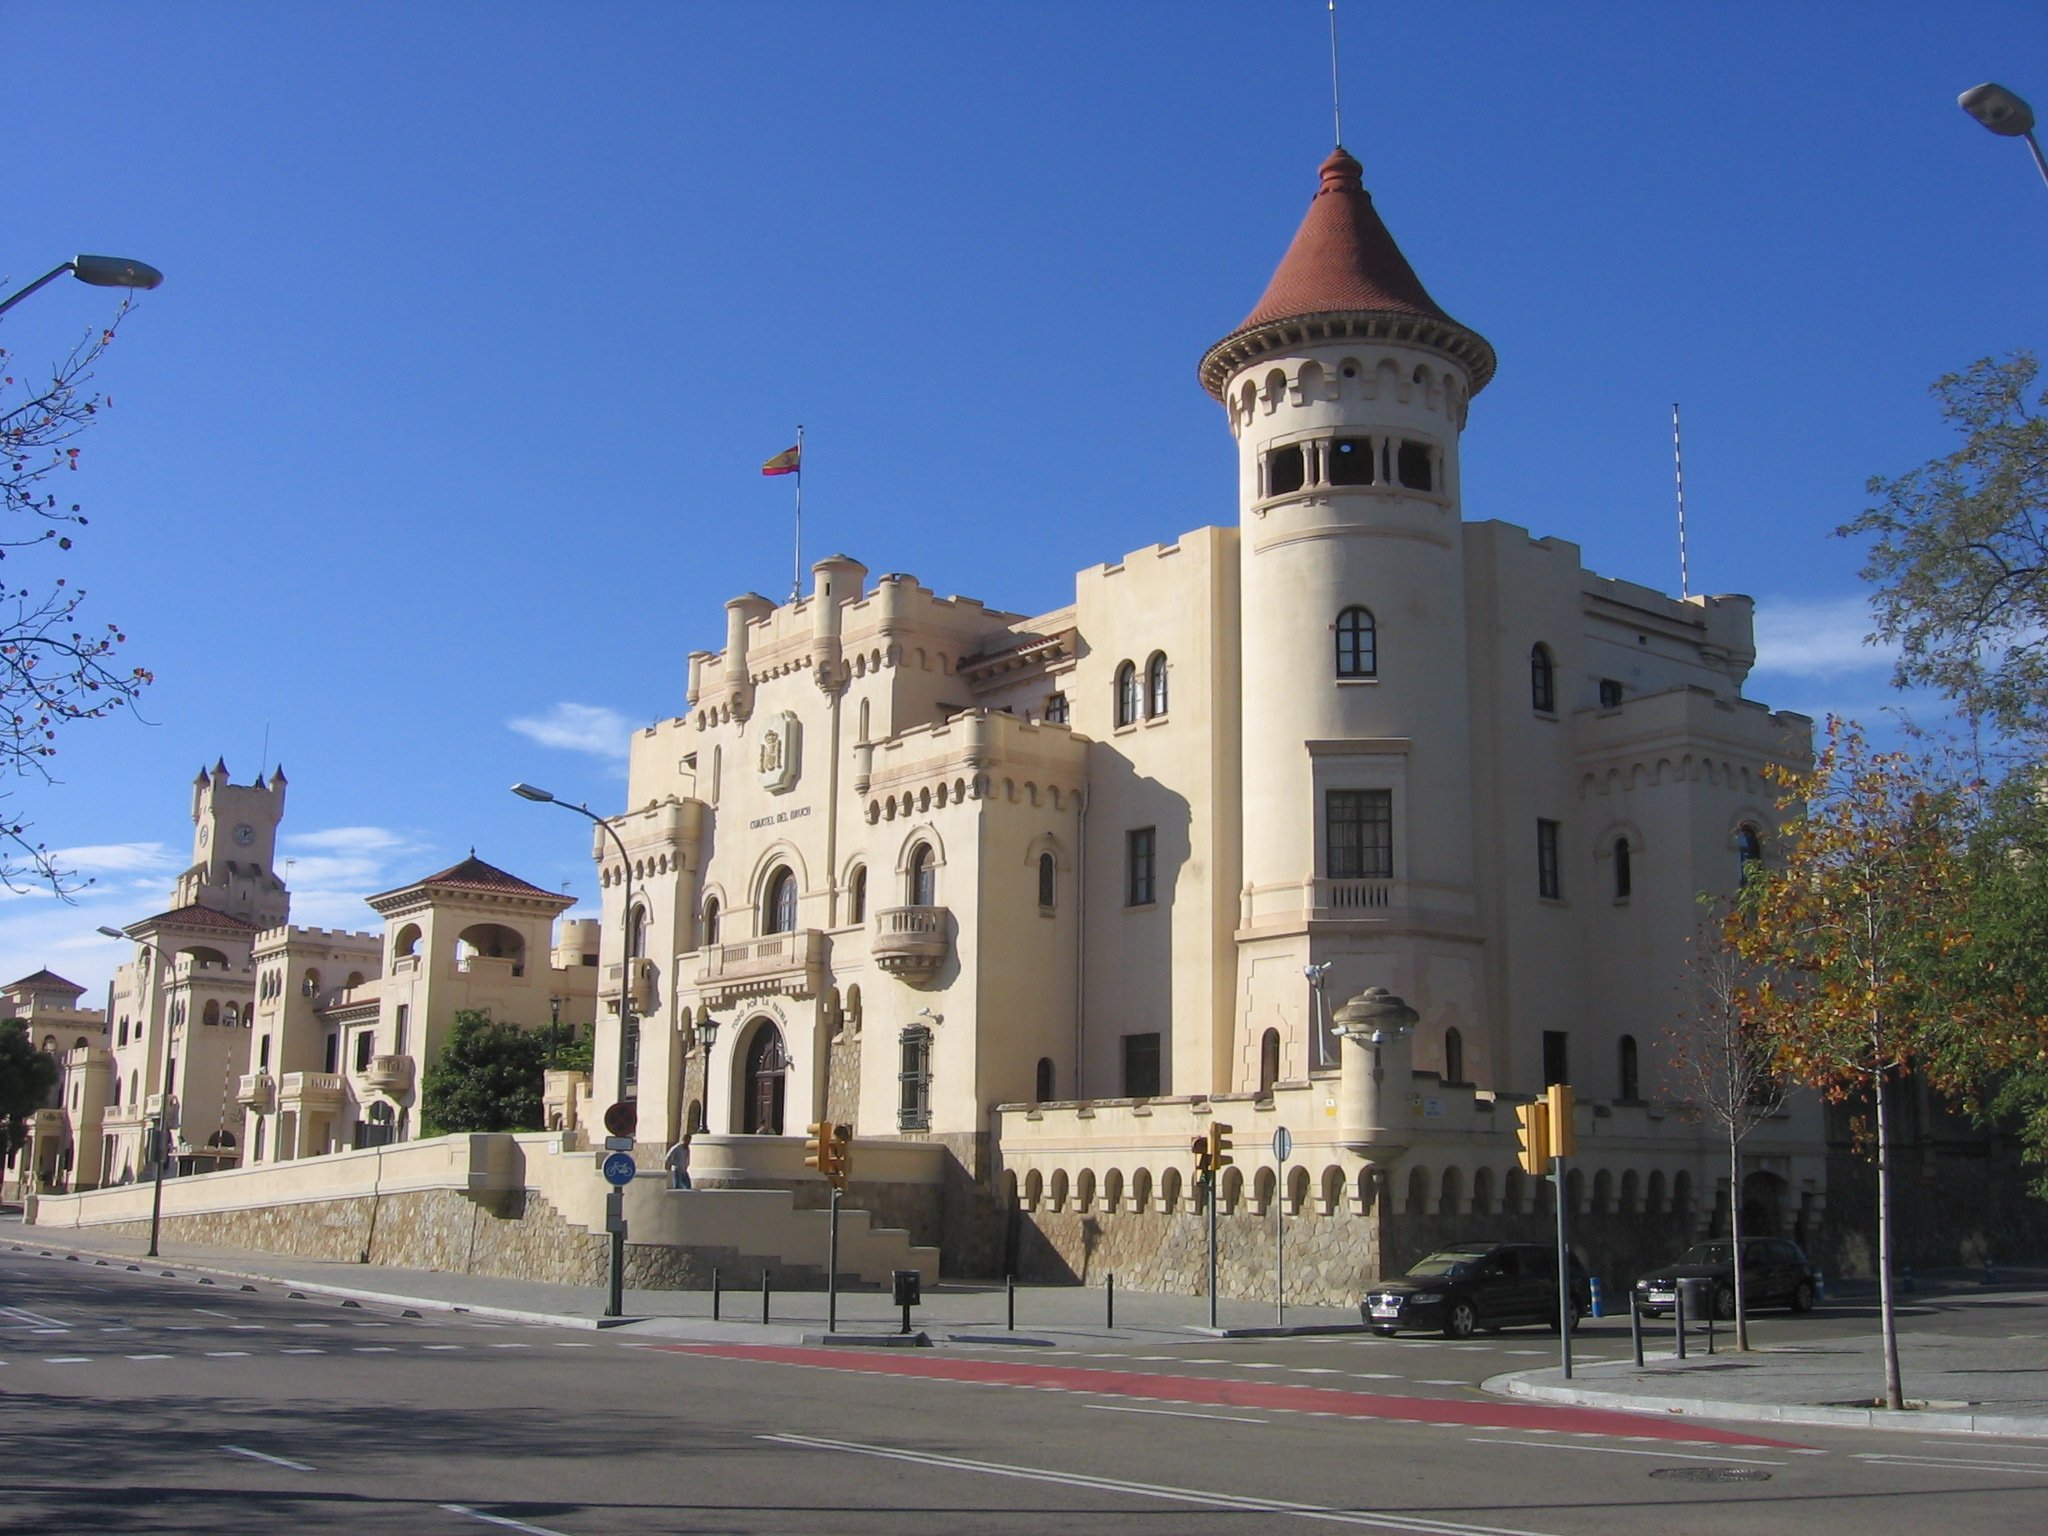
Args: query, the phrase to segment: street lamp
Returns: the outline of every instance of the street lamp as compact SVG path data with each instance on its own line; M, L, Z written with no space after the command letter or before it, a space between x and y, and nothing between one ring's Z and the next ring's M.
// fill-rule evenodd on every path
M0 314L68 271L82 282L95 286L153 290L163 282L162 273L147 264L130 259L80 254L0 301Z
M172 1095L174 1058L171 1051L171 1023L167 1007L163 1047L164 1063L164 1081L156 1119L154 1183L149 1244L146 1257L158 1257L164 1170L169 1150L169 1130L168 1119ZM99 925L96 932L106 937L125 940L131 936L109 925ZM135 938L136 942L162 960L161 951L149 940Z
M1310 987L1311 1063L1317 1069L1327 1065L1325 1058L1322 1021L1324 1006L1324 989L1327 976L1334 964L1334 960L1303 965L1303 974Z
M2032 110L2024 100L2003 86L1987 82L1964 92L1958 97L1958 106L1994 134L2025 139L2044 181L2048 181L2048 162L2033 134L2035 119Z

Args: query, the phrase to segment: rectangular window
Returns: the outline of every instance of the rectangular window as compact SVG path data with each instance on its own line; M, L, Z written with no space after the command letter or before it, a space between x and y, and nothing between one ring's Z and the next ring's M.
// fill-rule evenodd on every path
M259 1039L259 1059L258 1064L259 1072L267 1071L270 1065L271 1043L271 1037L267 1034Z
M331 1032L326 1035L323 1071L329 1074L335 1073L338 1069L339 1055L339 1037L337 1033Z
M395 1029L394 1054L405 1055L408 1045L409 1005L398 1005L395 1017ZM558 1023L559 999L556 999L554 1012Z
M930 1062L931 1032L921 1027L905 1030L901 1038L899 1082L899 1131L921 1131L930 1129L930 1105L931 1071Z
M375 1052L375 1038L374 1031L364 1030L355 1037L355 1071L362 1072L368 1069Z
M1123 1035L1123 1093L1125 1097L1138 1098L1156 1097L1160 1093L1161 1071L1161 1035L1157 1032Z
M1543 1034L1543 1081L1545 1086L1570 1082L1568 1055L1568 1032L1546 1030Z
M1367 439L1339 439L1330 442L1328 449L1328 469L1329 483L1334 486L1371 485L1375 482L1373 444Z
M623 1055L623 1081L629 1087L637 1088L640 1065L641 1041L641 1022L637 1017L630 1020L624 1032L622 1047Z
M1156 828L1132 829L1127 835L1127 907L1152 905L1156 898Z
M1559 822L1539 818L1537 825L1537 845L1539 897L1557 899L1561 896L1559 862Z
M1391 790L1331 790L1326 792L1326 877L1332 879L1389 879L1393 878Z
M1602 709L1617 709L1623 701L1624 688L1622 683L1616 680L1603 678L1599 682L1599 704Z
M1306 477L1305 456L1300 444L1271 449L1266 458L1267 496L1276 496L1298 491L1304 486Z
M1070 710L1066 695L1062 692L1054 692L1048 697L1044 711L1044 722L1051 724L1068 724L1070 720Z

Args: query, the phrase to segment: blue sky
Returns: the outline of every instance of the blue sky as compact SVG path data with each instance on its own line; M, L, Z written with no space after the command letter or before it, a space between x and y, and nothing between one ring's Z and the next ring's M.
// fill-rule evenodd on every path
M13 169L0 269L9 290L79 250L141 257L168 275L127 321L99 376L116 407L87 438L75 488L94 521L64 567L158 677L136 720L77 728L22 810L100 883L74 907L30 896L0 902L0 977L49 965L98 991L126 948L92 932L160 909L189 848L188 780L218 756L245 782L268 750L292 780L285 843L299 922L370 927L361 898L477 852L537 883L593 896L586 826L505 793L517 778L616 810L629 726L683 712L687 651L721 645L726 598L789 590L789 484L757 469L807 427L805 561L835 550L997 606L1034 613L1070 600L1074 570L1235 515L1232 443L1194 365L1252 307L1299 221L1332 138L1322 2L530 4L19 5L8 16ZM1669 408L1684 403L1693 589L1755 594L1764 653L1749 692L1779 707L1872 717L1891 704L1884 658L1864 650L1858 551L1829 535L1865 505L1864 482L1948 449L1927 384L1982 355L2041 345L2048 194L2019 144L1991 137L1953 105L1959 90L1993 77L2048 108L2048 12L2038 4L1351 4L1341 10L1345 136L1393 233L1440 304L1493 341L1502 363L1464 435L1465 513L1575 540L1598 572L1676 589ZM54 356L110 315L113 295L67 281L30 298L3 323L22 365Z

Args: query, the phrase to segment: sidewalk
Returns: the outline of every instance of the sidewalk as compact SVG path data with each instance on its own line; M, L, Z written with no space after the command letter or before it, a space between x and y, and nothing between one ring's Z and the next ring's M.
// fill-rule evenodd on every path
M1671 1321L1645 1322L1645 1364L1635 1367L1623 1333L1623 1361L1578 1365L1569 1383L1556 1367L1501 1376L1484 1383L1490 1392L1550 1402L1727 1420L2048 1439L2048 1273L2020 1270L1987 1287L1962 1273L1922 1278L1918 1290L1899 1297L1900 1319L1900 1377L1910 1409L1897 1413L1874 1405L1883 1394L1884 1370L1873 1282L1863 1282L1831 1297L1832 1304L1869 1312L1867 1328L1851 1335L1735 1352L1732 1324L1717 1328L1716 1354L1707 1355L1704 1329L1688 1327L1687 1360L1677 1360ZM1979 1308L1997 1308L1998 1323L1973 1333L1943 1325L1977 1319Z
M1706 1355L1704 1331L1690 1334L1687 1361L1675 1359L1670 1322L1646 1325L1644 1367L1631 1363L1625 1320L1609 1319L1585 1336L1586 1346L1622 1360L1580 1364L1568 1384L1557 1367L1498 1376L1484 1383L1485 1390L1533 1400L1716 1419L2048 1439L2048 1271L2019 1271L1988 1287L1963 1274L1922 1277L1901 1332L1902 1378L1914 1410L1896 1415L1870 1405L1882 1391L1883 1369L1870 1286L1846 1286L1830 1305L1872 1311L1867 1326L1852 1334L1735 1354L1731 1330L1717 1329L1717 1354ZM0 1222L0 1252L76 1252L87 1265L96 1259L419 1310L458 1310L495 1320L568 1328L611 1328L662 1338L793 1344L826 1340L826 1297L815 1291L771 1292L765 1324L760 1290L726 1290L715 1321L709 1291L627 1290L621 1320L603 1318L604 1289L287 1257L254 1251L165 1241L160 1259L144 1259L145 1241L92 1232L43 1233L10 1215ZM1003 1285L946 1282L926 1289L910 1325L932 1343L1001 1342L1027 1348L1111 1342L1190 1343L1203 1338L1363 1332L1356 1310L1289 1306L1282 1326L1271 1303L1222 1300L1212 1335L1205 1298L1117 1291L1113 1306L1104 1286L1018 1287L1013 1332ZM841 1293L833 1343L883 1345L900 1336L902 1314L882 1292ZM1943 1328L1944 1316L1968 1319L1983 1307L1999 1308L1998 1323L1974 1334ZM1766 1341L1777 1330L1758 1320Z

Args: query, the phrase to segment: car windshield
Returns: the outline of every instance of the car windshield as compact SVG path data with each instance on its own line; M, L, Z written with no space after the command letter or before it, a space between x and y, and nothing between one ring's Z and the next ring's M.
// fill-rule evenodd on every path
M1410 1278L1427 1278L1458 1275L1464 1273L1480 1255L1468 1252L1447 1251L1432 1254L1413 1265L1407 1273Z
M1695 1245L1687 1251L1684 1257L1685 1262L1695 1264L1727 1264L1731 1262L1730 1248L1726 1242Z

